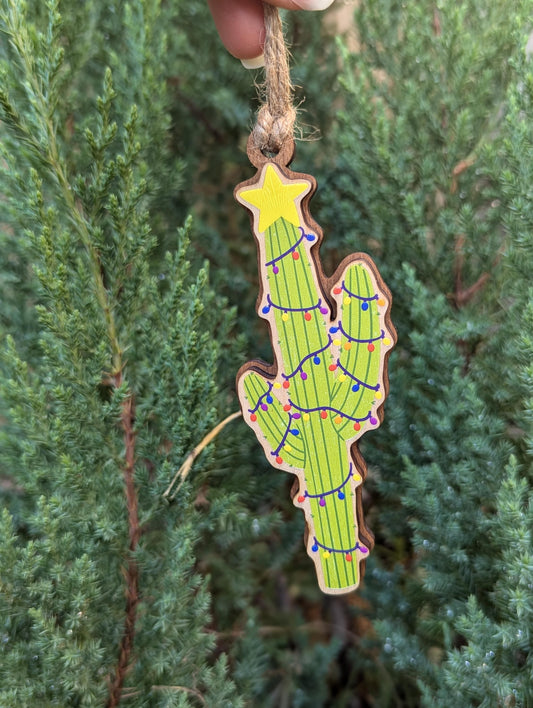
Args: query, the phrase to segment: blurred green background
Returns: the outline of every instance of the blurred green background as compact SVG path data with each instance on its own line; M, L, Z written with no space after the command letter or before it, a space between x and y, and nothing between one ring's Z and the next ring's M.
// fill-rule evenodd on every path
M254 310L258 287L255 249L246 211L233 202L233 187L254 174L244 150L257 105L255 76L224 52L203 1L1 1L0 6L0 540L0 706L5 707L127 706L337 708L414 706L533 706L531 639L533 603L532 512L533 139L532 2L523 0L373 0L357 6L339 1L330 12L285 14L302 133L293 168L316 176L319 186L311 211L326 233L321 255L327 274L351 251L369 252L394 294L392 314L399 338L389 364L391 390L382 427L360 445L370 468L364 494L365 516L377 539L360 591L339 598L321 595L303 543L304 522L290 500L291 479L270 467L247 425L236 420L201 455L171 504L162 494L190 451L221 420L238 409L233 375L248 358L273 359L266 329Z

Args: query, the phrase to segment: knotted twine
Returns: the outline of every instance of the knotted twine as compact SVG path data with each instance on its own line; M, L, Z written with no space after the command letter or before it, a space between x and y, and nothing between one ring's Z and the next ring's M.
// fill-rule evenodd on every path
M287 142L292 142L296 115L296 111L293 105L293 88L290 77L288 55L288 51L284 40L282 22L277 8L265 2L264 11L266 33L264 46L265 78L262 88L263 102L258 112L255 125L250 136L253 146L264 154L278 154Z

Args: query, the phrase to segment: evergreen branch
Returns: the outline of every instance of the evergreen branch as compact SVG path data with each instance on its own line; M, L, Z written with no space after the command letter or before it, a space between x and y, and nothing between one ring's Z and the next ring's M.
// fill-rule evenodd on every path
M55 115L55 92L54 79L61 64L62 52L57 53L52 70L42 78L36 69L31 39L23 17L14 5L10 4L8 13L3 17L13 49L17 53L26 82L26 90L36 124L43 137L38 142L25 124L4 90L0 96L0 104L10 124L29 145L34 153L45 166L63 204L67 215L89 257L89 265L98 304L104 317L113 360L111 378L116 391L122 386L124 365L109 293L105 285L101 259L94 241L90 223L87 219L71 185L66 162L59 145ZM121 418L125 450L125 457L123 469L129 532L129 555L125 572L126 588L125 622L118 661L111 684L108 704L110 708L119 704L125 677L130 663L135 634L135 627L139 597L139 568L134 556L140 535L138 512L138 500L134 479L135 453L135 434L134 429L135 401L131 391L127 391L122 403ZM51 40L53 27L60 22L56 2L49 4ZM110 71L105 77L110 83Z
M91 271L96 288L96 295L105 320L110 343L113 355L114 374L118 376L122 369L122 352L119 344L114 315L109 303L108 293L104 283L100 259L96 248L93 243L87 222L83 214L80 203L76 201L65 170L58 153L55 133L51 133L49 159L58 183L61 188L63 198L76 227L79 236L89 255Z
M123 363L114 316L105 284L101 260L92 239L89 225L85 217L80 203L75 197L69 178L65 161L62 157L57 138L56 126L53 120L53 109L48 98L52 91L45 92L32 66L27 50L27 44L13 36L13 43L21 58L31 86L37 109L36 114L40 120L47 139L44 156L71 219L83 245L87 251L98 303L104 316L113 358L113 382L116 389L120 388L122 381ZM126 584L126 598L125 623L115 675L110 688L109 708L119 705L125 676L130 662L135 634L135 627L139 597L139 568L134 556L140 535L138 512L138 499L134 481L135 447L134 417L135 405L133 394L129 391L122 404L121 422L124 435L125 451L124 477L129 531L129 547L130 553L125 574Z
M121 422L124 435L125 455L124 478L128 515L129 537L130 541L129 548L130 553L125 574L126 584L126 602L124 632L121 642L119 656L114 678L111 684L110 695L106 708L113 708L120 703L124 681L130 662L134 642L137 611L139 600L139 567L134 555L136 550L141 533L138 512L138 497L134 480L135 452L135 433L134 429L135 411L135 400L133 394L129 392L122 404ZM116 389L120 388L123 375L119 372L114 379Z
M65 161L62 157L57 138L57 129L54 119L54 91L53 76L57 74L59 66L49 75L44 83L35 69L35 62L31 50L31 43L25 21L10 3L9 12L5 18L6 30L12 45L18 56L26 79L28 96L34 108L34 115L39 123L46 140L39 142L35 140L10 101L6 91L1 91L0 102L11 125L30 145L39 159L46 164L53 179L59 188L65 207L89 256L91 272L94 280L98 302L103 312L113 354L114 375L122 369L121 356L113 313L109 305L107 292L104 282L100 259L91 237L90 229L80 204L76 199L69 179ZM60 21L55 2L49 6L52 24ZM56 64L61 62L61 56L56 57ZM106 80L110 82L110 71L106 75Z

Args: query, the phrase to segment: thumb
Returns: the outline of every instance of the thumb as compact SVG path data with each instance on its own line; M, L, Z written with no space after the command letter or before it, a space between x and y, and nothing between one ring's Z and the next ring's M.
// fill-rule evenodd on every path
M263 64L261 60L265 35L263 4L260 0L207 0L221 39L228 51L237 58L241 59L247 68L257 68ZM270 4L284 9L313 11L324 10L332 4L333 0L269 0Z

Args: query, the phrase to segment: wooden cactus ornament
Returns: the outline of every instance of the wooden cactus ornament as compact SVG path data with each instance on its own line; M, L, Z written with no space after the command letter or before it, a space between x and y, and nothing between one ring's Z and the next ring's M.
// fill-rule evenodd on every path
M373 539L363 520L361 488L367 469L358 449L358 439L368 430L379 426L388 389L386 363L396 336L390 317L391 296L370 257L356 252L342 262L333 276L325 277L319 258L322 230L309 214L309 201L317 186L313 177L289 170L294 151L293 131L295 117L287 56L279 14L276 8L265 2L265 98L248 143L248 155L258 174L235 189L235 198L251 212L253 232L257 243L260 280L258 314L269 323L274 359L273 365L253 360L238 371L237 388L244 419L252 427L272 466L296 475L292 501L304 511L307 527L306 548L315 566L321 590L334 595L357 589Z
M272 160L250 145L248 151L251 161L258 169L256 176L236 187L235 198L251 212L253 232L257 243L261 288L257 307L259 316L268 321L275 360L272 366L254 360L241 368L237 376L237 387L244 418L254 431L272 465L297 476L293 503L304 511L308 530L306 548L315 564L319 585L326 594L346 593L358 587L365 561L374 541L364 523L360 490L367 470L356 443L362 435L380 424L388 386L386 362L396 337L389 315L391 296L369 256L357 252L344 260L331 278L324 275L318 253L323 232L310 216L308 203L317 186L313 177L288 170L293 151L291 141Z

